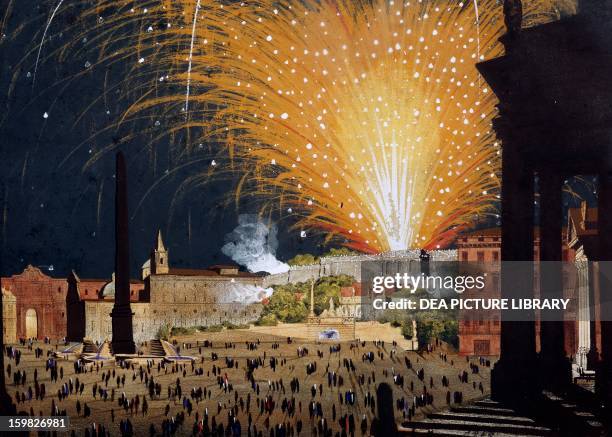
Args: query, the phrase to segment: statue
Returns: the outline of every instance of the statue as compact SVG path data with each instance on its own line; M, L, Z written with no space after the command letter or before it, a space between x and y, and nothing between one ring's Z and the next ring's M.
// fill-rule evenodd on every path
M329 309L330 313L334 313L335 309L335 305L333 299L333 297L330 297L329 304Z
M311 282L310 295L310 311L309 315L312 317L316 316L315 315L314 310L314 278Z
M415 351L419 349L418 337L417 328L417 323L415 319L413 319L412 322L412 337L410 341L411 347L410 345L411 349Z

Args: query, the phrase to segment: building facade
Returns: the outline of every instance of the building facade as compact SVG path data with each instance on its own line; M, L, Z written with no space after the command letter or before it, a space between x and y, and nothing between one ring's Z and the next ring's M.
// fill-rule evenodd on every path
M463 262L478 263L483 271L487 272L487 289L495 293L495 297L499 297L501 288L500 277L501 243L501 228L487 228L466 233L460 236L457 241L458 261ZM463 355L496 356L500 354L501 316L500 311L495 314L488 313L484 318L482 313L464 311L459 318L459 353ZM574 357L577 352L576 319L573 313L566 313L567 319L564 323L565 334L564 339L566 355ZM568 244L568 233L564 232L564 243L562 249L563 262L574 262L577 256L575 244ZM575 295L577 279L571 272L564 279L563 286L567 297ZM534 228L534 243L533 252L534 260L540 260L540 233L538 228ZM535 324L536 334L536 349L540 350L540 324L537 320ZM539 280L537 270L534 279L535 298L539 295Z
M130 293L134 341L140 343L153 339L162 327L203 327L227 323L239 325L258 320L262 309L263 285L264 276L241 271L235 266L213 266L207 269L182 269L170 267L168 251L163 242L159 232L149 259L142 265L141 280L131 280ZM112 338L112 321L110 315L114 303L115 289L114 278L109 282L81 279L74 273L68 278L69 288L66 304L70 321L68 336L70 340L79 341L85 338L99 342Z
M65 279L53 278L43 273L39 268L28 265L22 273L2 279L2 288L10 292L15 297L16 325L16 338L63 338L66 334L67 319L66 314L66 296L68 285Z
M345 315L359 319L362 317L362 306L364 305L364 301L362 297L362 288L360 282L355 282L350 286L342 287L340 291L340 309Z

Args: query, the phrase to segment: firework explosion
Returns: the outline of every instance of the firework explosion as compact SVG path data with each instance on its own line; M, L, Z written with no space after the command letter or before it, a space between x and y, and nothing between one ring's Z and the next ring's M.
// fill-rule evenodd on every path
M125 79L131 89L149 89L134 101L123 120L148 114L168 119L166 135L188 130L192 141L179 153L191 157L199 152L189 145L214 141L224 143L222 158L207 160L204 175L240 174L236 196L257 195L286 214L299 218L298 227L324 229L329 239L339 237L346 245L368 253L417 247L434 248L444 246L478 214L490 213L499 193L500 149L491 128L496 100L476 71L475 63L501 54L500 36L504 33L501 7L493 0L463 3L452 1L393 1L307 0L300 2L264 2L224 3L208 0L154 1L141 2L101 0L82 14L82 21L96 19L97 25L78 36L90 35L92 45L100 50L98 65L120 62L133 63L132 73ZM525 5L526 15L539 21L552 18L542 1ZM53 11L37 52L35 71L50 22L62 6L61 0Z

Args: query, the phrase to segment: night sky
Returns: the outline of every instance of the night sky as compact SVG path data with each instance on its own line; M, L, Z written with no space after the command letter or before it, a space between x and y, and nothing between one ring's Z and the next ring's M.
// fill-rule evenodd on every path
M121 83L127 70L117 63L103 68L88 68L87 53L67 53L60 62L56 52L72 36L68 33L58 35L57 31L74 23L80 11L75 7L55 18L50 38L45 42L34 82L34 67L40 39L54 2L0 0L2 35L0 42L0 127L1 155L0 199L1 275L19 273L27 265L54 266L52 276L63 277L73 268L81 277L109 278L113 269L114 257L114 158L116 150L122 150L127 154L131 221L131 253L132 275L138 278L140 265L145 261L152 247L157 229L162 229L172 265L184 267L201 267L230 260L220 252L226 236L237 224L238 213L258 212L258 205L243 201L238 211L233 202L226 202L233 181L217 181L202 187L180 190L182 182L202 171L201 161L177 169L171 150L186 139L182 137L150 143L146 134L125 140L127 134L146 127L132 124L121 130L106 130L126 109L126 99L115 98L113 93L103 94L103 89L117 88L122 94ZM302 239L299 230L289 230L291 220L280 222L278 258L285 260L300 252L322 253L321 234ZM100 149L110 146L110 150L102 154L91 167L85 165Z
M114 151L103 154L93 166L85 168L85 164L97 150L110 144L126 153L128 160L132 276L138 277L141 264L145 261L153 245L157 229L162 229L172 265L184 267L205 267L210 264L230 261L221 251L225 235L237 225L238 213L258 212L258 206L243 202L237 212L234 202L226 203L230 181L219 181L203 187L177 192L183 181L199 172L198 163L167 174L174 167L165 144L155 144L154 157L142 138L124 142L125 132L99 133L126 109L110 97L101 100L82 113L93 100L100 97L105 79L108 86L119 81L125 73L119 65L85 72L87 58L75 56L62 63L45 58L64 43L61 37L45 42L35 81L33 75L38 44L52 3L28 1L12 3L13 8L4 19L0 46L1 164L0 190L1 250L1 272L3 276L20 272L27 265L43 266L54 265L52 276L64 277L72 268L82 277L108 278L113 270L114 256ZM301 239L298 231L287 232L291 221L283 221L280 227L278 258L287 259L299 252L316 252L323 249L316 244L317 238ZM69 13L54 18L53 28L60 28L75 20ZM16 34L15 29L25 23L25 28Z

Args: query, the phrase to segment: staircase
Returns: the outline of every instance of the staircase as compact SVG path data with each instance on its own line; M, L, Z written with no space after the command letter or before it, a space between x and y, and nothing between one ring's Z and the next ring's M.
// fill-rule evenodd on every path
M601 420L601 416L607 413L598 410L599 404L596 400L592 399L592 393L583 391L581 396L577 389L575 393L564 398L547 391L542 393L546 403L547 416L556 418L556 422L561 430L569 430L565 434L570 435L570 434L583 436L598 436L607 435L605 425Z
M157 356L162 357L166 355L166 353L162 344L160 340L156 339L152 339L149 343L150 354L153 356Z
M519 415L514 410L504 407L497 402L488 399L479 401L466 405L452 407L449 411L433 413L423 420L416 422L407 422L402 425L401 431L406 434L411 433L415 435L458 436L493 435L497 437L524 436L548 436L553 434L551 429L536 423L533 419Z
M82 353L87 354L96 354L98 350L98 346L92 341L88 339L84 339L83 342L83 346Z

